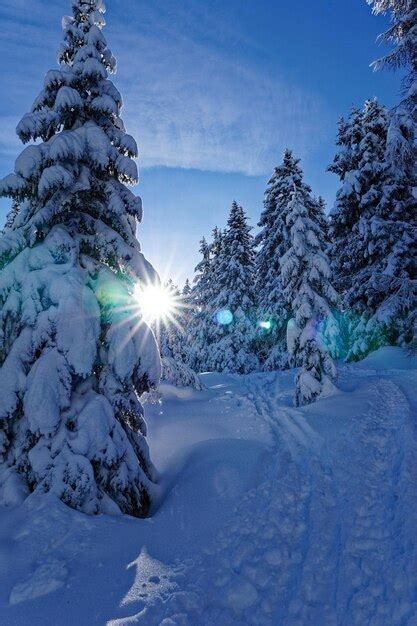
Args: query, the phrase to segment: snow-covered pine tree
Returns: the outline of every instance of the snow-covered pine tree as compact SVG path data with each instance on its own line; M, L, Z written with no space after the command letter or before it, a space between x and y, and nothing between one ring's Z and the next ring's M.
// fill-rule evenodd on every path
M330 213L329 236L330 242L329 253L332 265L333 278L335 286L339 293L343 295L350 285L350 271L346 265L355 261L351 256L350 249L353 236L352 229L358 219L360 198L359 197L359 185L357 181L360 158L359 153L359 146L363 138L362 119L362 114L359 109L353 108L347 121L342 118L339 123L338 136L336 142L338 149L333 161L328 170L339 176L341 182L341 186L336 195L335 203Z
M312 217L318 224L324 237L324 241L327 246L328 240L328 235L329 223L326 214L326 206L324 198L322 196L318 196L315 200L312 210Z
M200 242L200 253L202 258L195 268L195 273L194 282L189 299L189 305L192 313L187 330L187 342L188 346L186 360L188 365L197 372L207 371L207 352L209 327L208 326L210 314L209 311L209 306L211 295L211 247L203 236Z
M348 172L356 169L358 162L358 149L362 136L362 115L361 110L354 106L351 111L349 117L346 119L342 117L339 122L338 127L338 133L336 143L339 149L334 158L333 162L327 169L337 175L343 180Z
M263 324L257 331L257 344L259 355L265 370L284 369L288 363L288 356L286 348L286 330L289 313L284 297L281 276L280 259L286 252L289 244L285 237L289 201L295 187L303 193L309 206L314 207L315 214L320 215L319 210L310 194L311 188L304 183L298 160L294 158L291 151L287 149L284 154L283 163L276 168L265 193L264 208L258 225L260 230L255 240L258 251L256 257L256 291L259 309L258 317Z
M190 347L188 339L190 328L194 313L192 288L189 280L187 277L180 295L180 308L179 313L180 323L183 330L183 339L181 349L181 353L183 362L188 364L189 358Z
M395 316L400 308L402 313L398 316L397 330L399 334L397 342L412 345L417 349L417 226L416 222L417 154L416 132L417 122L417 8L415 0L368 0L375 14L384 14L390 11L392 24L388 30L379 37L383 40L394 45L394 49L385 56L373 63L374 70L404 68L403 95L401 102L391 111L387 136L386 159L390 166L394 189L385 194L385 206L387 211L390 202L394 209L394 215L391 220L385 220L388 227L395 220L397 235L391 238L392 253L385 273L392 277L387 279L388 288L395 302L395 306L391 307L390 317ZM386 233L382 238L389 239ZM393 278L397 272L397 281ZM397 295L392 295L397 290Z
M338 297L331 284L331 274L328 259L325 253L324 235L312 213L311 205L304 191L295 187L288 205L288 211L286 219L286 228L289 240L289 247L280 261L285 298L293 317L288 324L287 339L290 364L300 368L296 376L295 404L298 406L312 402L324 392L328 392L336 375L336 370L331 357L322 339L320 329L323 321L332 316L332 308L336 303Z
M183 340L181 348L182 359L184 363L189 364L190 359L189 355L193 353L192 347L189 341L191 327L196 311L194 304L194 298L192 286L188 278L187 278L182 289L181 298L180 322L183 330Z
M220 290L218 279L223 274L225 261L225 254L224 254L226 242L226 230L221 229L216 226L213 230L212 235L212 242L210 248L210 293L209 302L212 303L218 295Z
M199 251L202 257L195 269L195 273L194 282L192 290L192 301L197 308L202 308L209 302L210 298L211 280L210 281L211 273L211 248L204 237L200 240L200 246Z
M182 291L182 295L186 301L191 295L191 291L192 291L189 279L187 277Z
M137 182L136 142L126 133L120 115L123 98L107 76L115 71L116 63L102 34L104 6L102 0L72 0L73 16L63 20L64 40L59 52L59 69L48 71L43 89L30 111L19 123L16 131L24 143L37 139L18 156L14 172L0 182L0 194L14 199L13 213L0 237L0 496L2 503L13 503L32 493L52 492L68 505L88 513L115 510L141 517L149 512L156 475L148 454L140 395L157 384L160 374L160 360L155 339L135 308L133 294L136 282L157 280L155 272L142 255L134 232L142 214L141 202L125 185Z
M361 358L371 350L386 344L408 344L412 339L412 323L410 317L415 315L416 243L417 239L416 204L409 174L387 159L386 148L388 139L390 119L388 114L381 114L381 108L373 101L366 103L363 115L363 139L360 146L361 154L360 168L367 178L369 189L361 190L360 217L354 228L355 242L355 255L358 260L355 281L356 290L347 290L347 302L352 310L362 316L353 334L353 344L348 356L351 360Z
M172 302L173 310L167 318L154 322L154 332L159 341L161 357L171 357L175 360L181 361L184 341L184 331L181 322L181 318L183 309L181 292L178 286L170 278L164 286L164 289L169 296L169 300Z
M367 0L372 5L374 14L390 12L392 23L391 27L379 37L383 40L394 45L394 49L386 55L373 63L374 70L378 70L386 68L396 70L404 67L405 73L403 81L403 97L399 105L391 112L387 143L387 155L395 168L402 175L407 172L414 184L416 178L417 158L416 133L417 115L417 6L414 0Z
M201 391L202 385L198 376L188 364L189 344L188 337L189 327L188 310L186 306L184 297L177 285L170 279L165 287L166 291L170 294L173 310L167 318L155 322L155 333L158 339L162 361L162 373L161 380L178 387L190 386Z
M245 212L237 202L232 202L226 232L217 236L218 250L214 261L212 280L215 287L215 297L210 303L210 307L214 312L214 321L212 318L212 333L210 337L208 361L210 370L234 373L247 373L258 368L258 360L253 351L255 295L254 286L255 271L254 254L254 242Z
M351 343L348 359L358 359L382 345L409 342L411 333L410 311L414 310L413 284L415 248L415 202L413 198L411 181L405 176L400 176L386 156L386 151L389 115L386 109L374 99L366 102L360 118L360 133L357 132L357 113L355 113L354 136L345 135L341 159L335 158L336 167L331 169L340 175L342 182L331 217L330 226L331 242L330 251L337 287L342 295L344 308L351 327Z
M323 321L320 327L320 333L323 341L330 355L334 359L345 358L348 348L348 324L342 312L335 307L332 307L332 314L326 317ZM329 221L326 215L325 210L326 206L323 198L320 195L312 206L311 217L318 224L322 238L321 242L327 255L330 243L329 236Z

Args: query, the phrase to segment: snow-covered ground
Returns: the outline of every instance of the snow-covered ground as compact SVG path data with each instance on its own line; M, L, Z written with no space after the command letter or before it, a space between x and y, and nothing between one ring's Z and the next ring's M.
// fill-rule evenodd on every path
M15 510L0 509L0 623L8 626L122 624L174 626L252 626L417 626L417 362L399 349L385 347L359 364L340 367L339 393L302 409L292 408L293 372L238 376L209 374L202 377L207 390L199 392L163 386L161 405L146 405L151 453L161 475L160 503L151 520L101 516L94 518L79 514L50 498L31 502Z

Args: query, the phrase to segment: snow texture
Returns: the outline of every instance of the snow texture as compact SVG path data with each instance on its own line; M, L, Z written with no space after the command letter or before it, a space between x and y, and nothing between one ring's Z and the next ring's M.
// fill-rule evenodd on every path
M297 409L292 407L294 371L244 375L204 374L204 392L162 385L160 403L146 405L152 454L163 478L161 496L152 521L105 515L92 518L68 509L52 494L43 499L31 497L19 508L0 510L0 623L44 626L46 617L56 626L101 624L159 626L305 626L330 625L416 626L417 547L414 521L417 515L416 474L417 435L415 425L417 406L417 361L400 348L380 348L360 363L340 366L338 394Z

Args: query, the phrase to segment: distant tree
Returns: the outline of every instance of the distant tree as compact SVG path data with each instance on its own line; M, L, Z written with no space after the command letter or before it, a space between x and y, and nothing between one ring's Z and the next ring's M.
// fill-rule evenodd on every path
M169 279L164 286L166 292L172 305L172 310L168 316L154 322L154 332L159 341L161 357L171 357L175 360L180 362L183 360L184 334L184 330L181 324L181 318L183 311L182 295L178 285L174 284L173 280Z
M159 341L162 364L162 381L178 387L190 386L201 391L202 385L197 374L189 365L189 343L188 339L190 319L189 311L184 293L190 295L191 288L187 280L182 293L170 278L165 287L170 296L170 300L172 304L172 310L168 316L155 323L155 333Z
M254 242L245 212L237 202L233 202L228 220L226 232L217 235L217 249L213 267L213 278L215 286L215 295L210 307L214 314L208 361L210 369L223 372L247 373L258 368L258 361L253 351L254 329L253 316L255 305L254 279L255 275L254 252Z
M149 457L140 395L159 383L160 361L155 339L136 307L133 295L135 284L157 279L153 269L141 254L135 232L142 215L141 202L125 185L137 182L136 141L126 133L120 115L122 97L108 77L117 66L102 33L104 6L102 0L72 0L73 16L63 19L64 40L59 53L60 68L47 72L44 87L33 106L16 128L22 142L35 141L18 156L14 172L0 182L0 195L13 198L14 204L0 241L0 501L11 503L31 493L51 492L70 506L88 513L117 510L139 517L149 512L156 475Z
M288 323L287 342L291 365L299 367L296 379L295 404L298 406L312 402L318 397L332 388L332 382L336 375L336 369L321 334L321 325L332 316L332 309L337 301L337 295L331 284L331 274L328 259L324 251L325 245L323 232L312 214L312 206L305 191L295 187L289 201L286 222L286 231L288 235L289 247L280 260L285 299L293 317Z
M200 249L201 259L195 269L195 273L194 282L189 299L192 314L187 331L187 341L188 345L186 361L191 368L198 372L208 371L207 364L210 326L212 322L212 313L210 312L211 292L212 285L211 280L211 247L203 236L200 245Z
M290 150L285 150L282 164L276 167L265 194L264 207L259 223L260 230L255 240L258 251L256 257L256 291L258 302L258 320L262 324L258 326L257 337L258 351L265 370L284 369L288 364L288 356L286 348L286 328L290 313L283 292L280 259L288 250L289 242L285 235L289 205L294 189L299 189L305 197L312 213L319 221L323 219L321 206L310 195L311 189L303 180L302 172L298 160L294 158Z
M226 231L221 229L216 226L213 230L212 235L212 242L210 246L210 289L209 302L211 307L218 296L221 289L221 285L219 281L224 274L227 257L225 253L226 239ZM210 313L212 316L213 312L212 308L210 308Z
M186 299L190 296L192 290L191 287L189 279L187 278L184 285L182 292L183 297Z

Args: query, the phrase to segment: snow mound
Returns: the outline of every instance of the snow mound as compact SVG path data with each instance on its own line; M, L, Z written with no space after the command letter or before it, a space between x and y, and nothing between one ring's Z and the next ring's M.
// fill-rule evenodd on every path
M65 584L68 574L66 562L55 559L51 559L37 567L31 575L24 581L15 585L11 592L9 602L13 605L47 595L61 588Z

